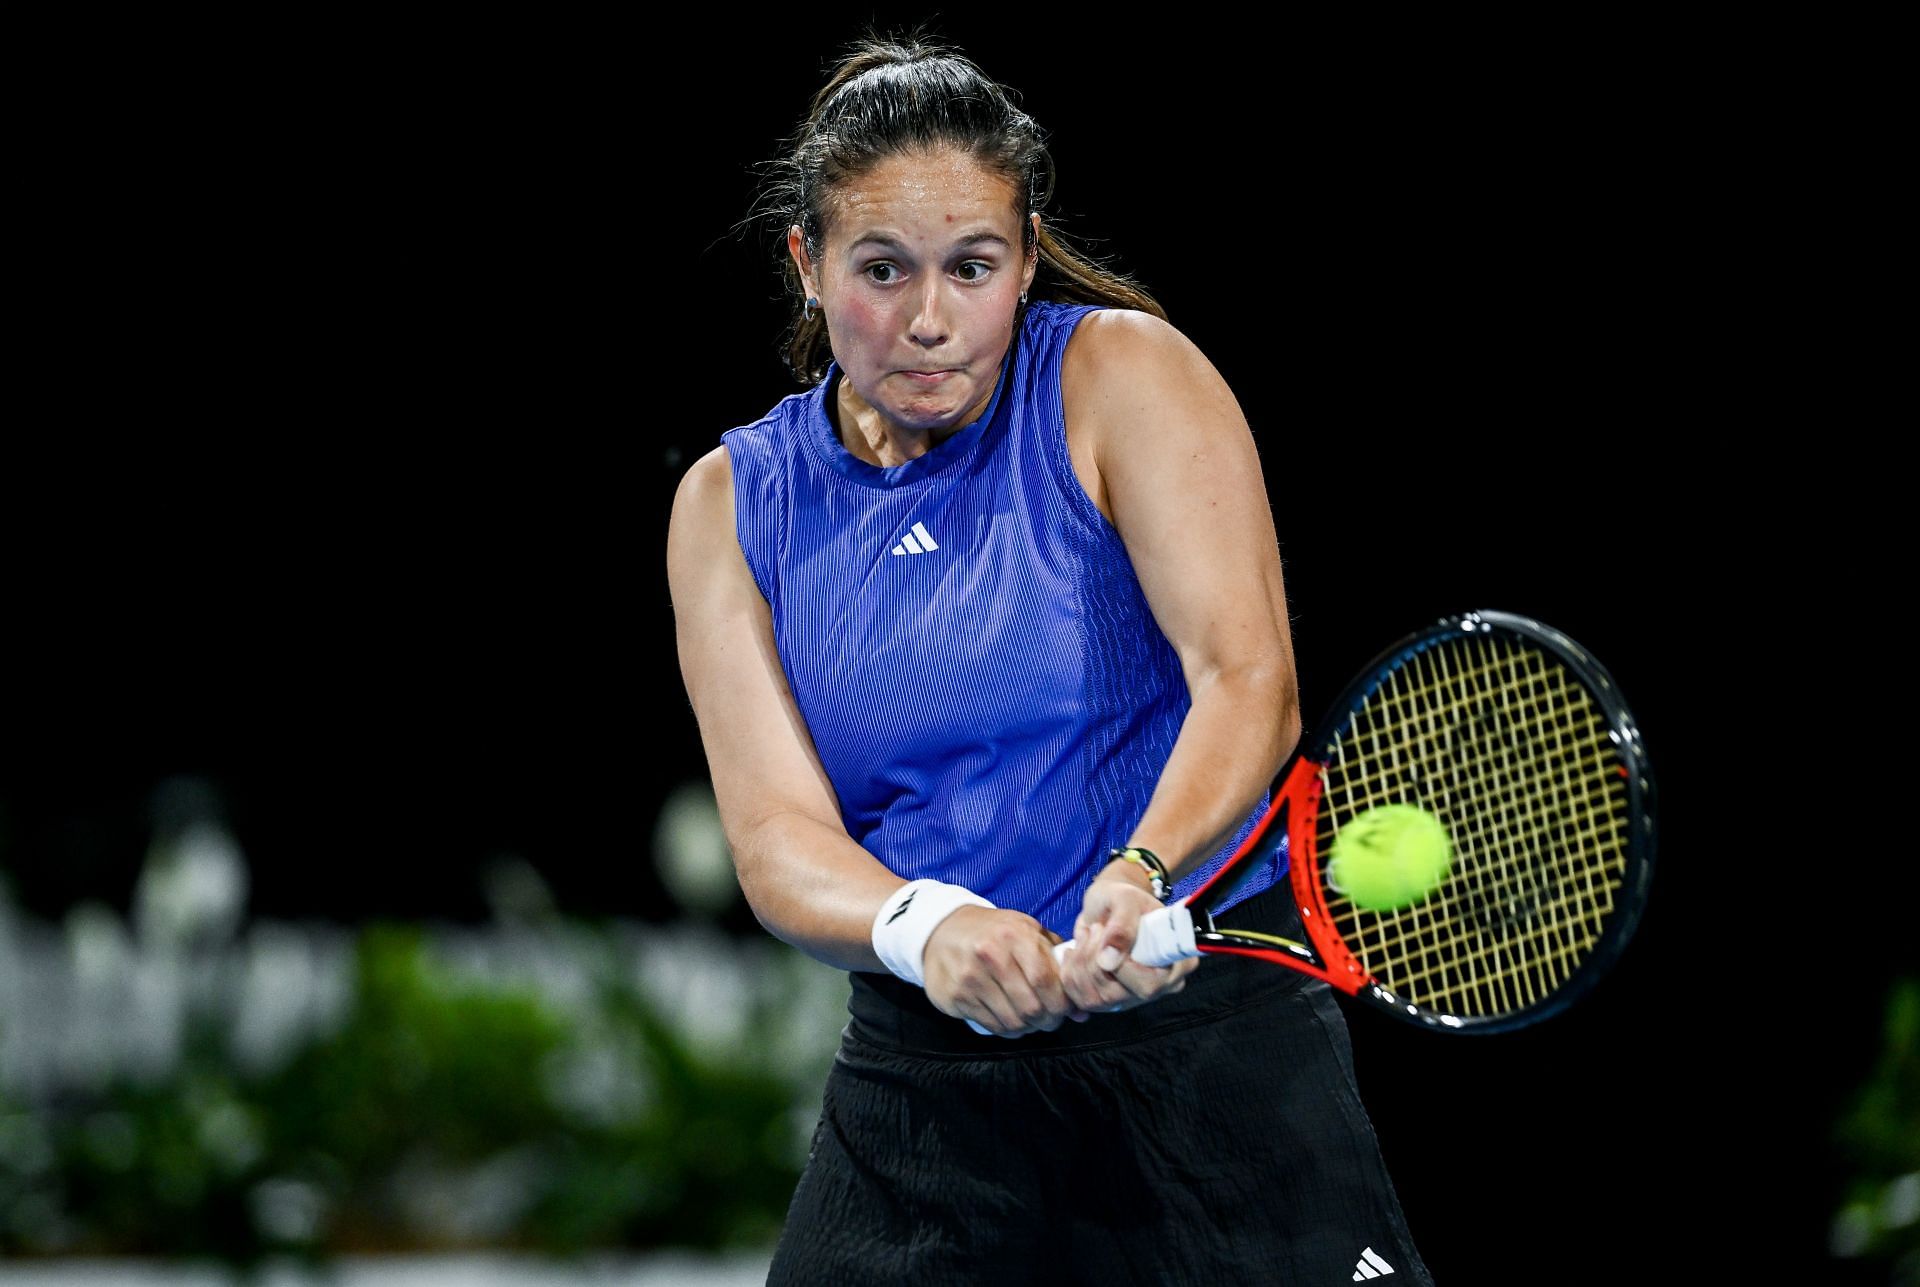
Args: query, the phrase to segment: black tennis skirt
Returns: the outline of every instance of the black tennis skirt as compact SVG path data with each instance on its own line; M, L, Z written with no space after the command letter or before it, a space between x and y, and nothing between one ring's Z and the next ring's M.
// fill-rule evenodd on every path
M934 1008L921 990L889 975L853 974L848 1023L824 1093L821 1120L774 1259L768 1283L834 1287L1047 1284L1331 1284L1385 1277L1409 1287L1433 1281L1413 1244L1356 1086L1346 1025L1329 985L1270 963L1212 956L1202 961L1182 992L1134 1009L1014 1040L982 1035ZM1235 909L1234 924L1299 937L1299 916L1285 890L1273 890Z

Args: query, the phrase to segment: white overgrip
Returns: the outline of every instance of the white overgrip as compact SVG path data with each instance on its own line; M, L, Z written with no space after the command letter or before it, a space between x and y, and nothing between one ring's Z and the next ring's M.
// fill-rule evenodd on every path
M1191 913L1187 905L1180 903L1155 910L1142 917L1131 955L1136 961L1153 966L1167 966L1179 960L1199 955Z

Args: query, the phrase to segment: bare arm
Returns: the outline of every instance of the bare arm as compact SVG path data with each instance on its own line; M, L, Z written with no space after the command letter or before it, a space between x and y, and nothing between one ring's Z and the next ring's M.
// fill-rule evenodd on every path
M1301 736L1297 683L1276 534L1258 458L1244 414L1219 373L1191 342L1169 325L1144 313L1110 310L1089 314L1077 328L1063 373L1075 465L1090 494L1120 533L1157 623L1177 651L1192 703L1148 806L1128 842L1154 850L1177 878L1229 841ZM1113 864L1096 882L1075 932L1122 950L1131 946L1138 913L1154 904L1101 886L1145 887L1144 874L1131 864ZM1133 995L1162 983L1136 971Z
M693 465L678 488L668 538L668 564L681 669L706 748L721 817L744 893L759 920L771 933L823 961L847 970L884 970L869 940L874 909L903 882L846 835L831 786L792 698L773 645L769 611L747 567L734 532L731 474L723 447Z
M730 462L723 446L694 463L676 493L668 540L668 567L682 675L700 727L721 817L743 891L761 924L776 936L828 964L849 970L885 972L870 940L873 920L880 905L905 883L846 834L837 800L788 685L776 651L769 607L752 577L736 535ZM941 1009L1005 1033L1055 1027L1070 1011L1039 924L1023 913L966 907L941 922L926 948L927 993Z

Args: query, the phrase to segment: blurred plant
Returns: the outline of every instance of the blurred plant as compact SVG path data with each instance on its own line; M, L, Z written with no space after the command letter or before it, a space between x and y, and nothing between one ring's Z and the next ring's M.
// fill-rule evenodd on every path
M1832 1226L1831 1245L1835 1256L1886 1263L1894 1283L1920 1283L1920 978L1908 977L1897 980L1889 993L1885 1025L1885 1045L1875 1068L1836 1128L1835 1140L1855 1176Z
M238 1056L230 1013L200 1001L190 1007L177 1065L160 1076L115 1072L102 1083L29 1104L0 1100L0 1254L58 1252L212 1254L245 1264L273 1252L317 1257L340 1251L488 1245L570 1252L610 1244L714 1247L764 1243L777 1232L801 1162L837 1024L813 964L773 944L738 945L751 991L733 1027L704 1030L686 1014L663 1013L638 987L618 930L552 921L522 934L522 946L556 947L582 985L571 992L455 969L417 927L370 927L355 946L353 1000L344 1018L269 1067ZM795 1042L796 1019L812 1037Z

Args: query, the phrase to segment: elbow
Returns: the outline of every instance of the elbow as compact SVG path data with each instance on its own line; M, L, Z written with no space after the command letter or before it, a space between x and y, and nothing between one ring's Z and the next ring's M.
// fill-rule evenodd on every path
M1195 687L1196 696L1204 690L1226 703L1257 743L1248 749L1256 756L1271 759L1271 771L1277 773L1298 746L1304 731L1300 708L1297 677L1292 665L1268 661L1219 668L1209 673L1201 685Z
M1278 735L1279 761L1284 762L1298 746L1304 732L1304 727L1299 708L1296 687L1281 719Z
M763 930L775 939L792 947L804 949L805 945L801 942L798 935L788 929L785 922L763 910L763 905L748 894L746 901L756 920Z
M757 820L750 824L727 828L726 841L740 892L761 927L778 937L775 891L769 888L769 882L762 878L768 865L761 859L767 840L765 820Z
M1290 669L1272 697L1271 709L1276 712L1273 732L1272 770L1276 775L1295 752L1305 731L1300 711L1297 683Z
M756 921L764 931L781 942L804 951L808 949L808 944L796 927L793 909L786 894L769 881L758 880L749 875L750 866L743 865L737 868L743 896Z
M1272 771L1277 773L1298 746L1304 732L1296 673L1291 666L1267 663L1242 668L1235 698L1242 710L1266 712L1267 719L1260 723L1269 738L1268 751Z
M805 904L794 882L792 863L784 859L797 848L792 826L803 814L778 808L741 826L737 835L729 837L736 875L743 896L759 925L769 934L788 945L808 950L800 925L805 918Z

